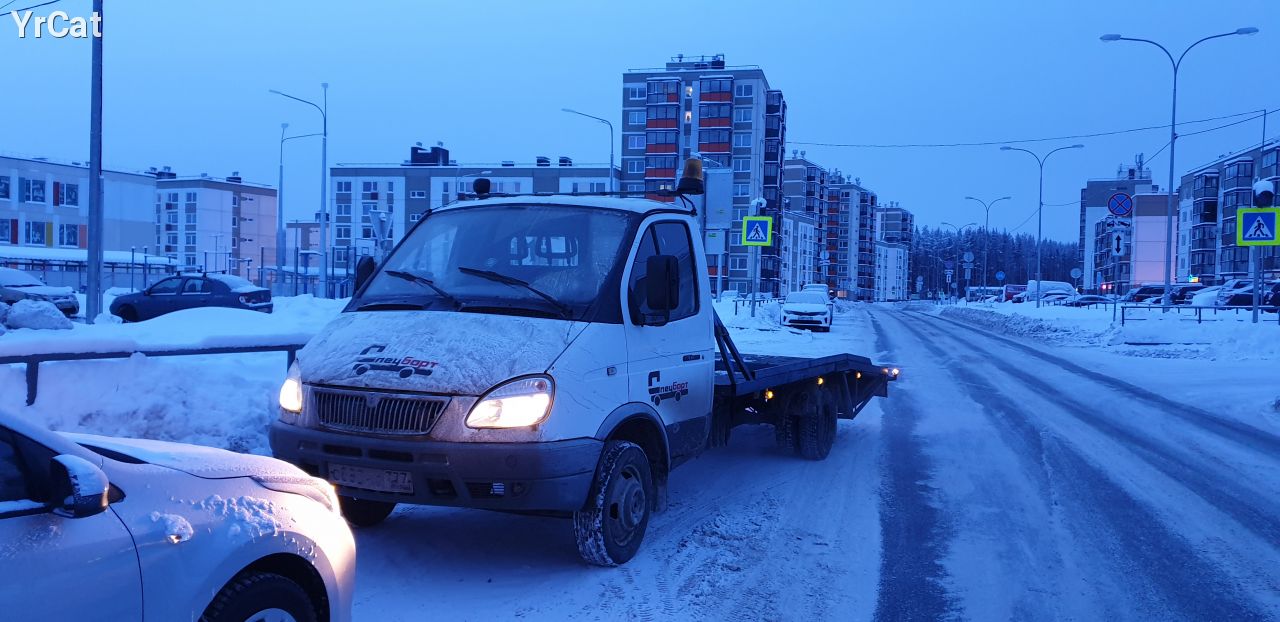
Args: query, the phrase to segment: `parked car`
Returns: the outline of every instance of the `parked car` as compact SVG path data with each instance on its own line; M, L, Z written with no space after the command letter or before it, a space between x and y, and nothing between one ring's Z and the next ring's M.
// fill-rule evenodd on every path
M1252 294L1251 289L1253 285L1252 279L1232 279L1225 282L1218 292L1215 305L1221 307L1234 306L1252 306Z
M273 305L270 290L256 286L247 280L237 276L217 273L179 274L159 281L143 291L117 297L110 306L110 312L128 322L134 322L146 320L179 310L203 307L218 307L237 308L272 313Z
M1172 304L1189 304L1194 294L1207 287L1201 283L1181 283L1179 284L1172 284L1171 301Z
M1121 303L1141 303L1158 304L1163 296L1165 291L1164 284L1146 284L1132 289L1119 299Z
M1059 304L1072 298L1074 294L1070 294L1063 292L1050 292L1042 296L1041 299L1042 304Z
M1263 290L1262 307L1264 311L1273 313L1280 310L1280 282L1270 284L1269 288Z
M0 585L0 602L9 619L178 620L349 620L354 584L355 545L332 485L293 466L271 458L181 444L51 432L16 416L0 413L0 542L4 542L4 568L12 570Z
M829 300L834 300L835 296L835 290L831 289L826 284L808 284L803 286L801 291L808 292L815 292L827 296Z
M1209 286L1201 289L1193 293L1189 298L1189 304L1193 306L1200 306L1202 307L1215 306L1218 292L1221 290L1221 286Z
M52 303L69 318L79 312L78 300L72 288L48 286L35 277L20 270L9 268L0 268L0 302L12 304L20 300L44 301Z
M802 291L789 294L782 305L782 316L781 320L783 325L800 328L811 328L819 332L829 332L833 319L833 305L827 297L826 292L810 291Z
M1063 306L1078 307L1086 307L1099 304L1110 304L1112 300L1103 296L1097 295L1081 295L1065 300L1061 303Z

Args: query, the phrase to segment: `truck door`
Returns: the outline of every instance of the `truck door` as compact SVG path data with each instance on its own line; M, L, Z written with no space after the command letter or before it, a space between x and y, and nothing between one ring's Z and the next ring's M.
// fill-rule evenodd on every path
M632 251L624 295L625 314L624 323L630 357L629 390L630 400L647 402L658 412L666 428L673 458L695 453L704 447L709 429L714 385L713 331L709 303L703 300L702 270L686 223L678 220L661 220L644 227ZM671 311L669 321L663 326L644 325L646 313L652 314L645 301L646 261L653 255L671 255L677 258L681 284L677 306Z

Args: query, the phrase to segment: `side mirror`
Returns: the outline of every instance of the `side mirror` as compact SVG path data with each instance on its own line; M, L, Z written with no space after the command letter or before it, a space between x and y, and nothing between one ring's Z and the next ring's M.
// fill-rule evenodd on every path
M670 311L679 306L680 278L677 258L672 255L656 255L648 258L646 262L646 275L644 284L647 307L655 313L645 315L645 324L661 326L669 321Z
M360 291L366 282L370 279L377 268L377 262L370 256L365 254L357 263L355 274L355 291Z
M55 508L55 512L71 518L81 518L95 515L104 512L108 506L109 482L107 476L98 466L83 458L73 455L63 454L54 457L50 463L50 470Z

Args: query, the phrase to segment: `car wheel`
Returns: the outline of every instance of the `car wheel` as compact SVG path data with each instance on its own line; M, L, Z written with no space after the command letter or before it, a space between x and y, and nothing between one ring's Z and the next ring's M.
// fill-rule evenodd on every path
M372 527L383 522L396 507L396 503L356 498L348 496L340 495L339 500L342 515L350 525L360 528Z
M586 509L574 513L573 520L576 542L581 557L588 563L599 566L616 566L630 560L640 548L656 497L648 456L638 445L625 441L609 441L605 446L590 492Z
M116 315L121 318L124 322L128 323L139 322L139 317L135 308L131 306L124 306L119 309Z
M279 574L263 572L246 572L237 576L218 593L200 618L200 622L314 622L320 618L307 592L297 583Z

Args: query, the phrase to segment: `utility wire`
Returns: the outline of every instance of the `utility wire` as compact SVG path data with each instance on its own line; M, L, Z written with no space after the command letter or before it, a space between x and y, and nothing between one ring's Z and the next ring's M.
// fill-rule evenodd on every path
M62 0L51 0L40 4L30 6L20 9L13 10L15 12L21 12L50 5L55 4ZM12 3L17 0L11 0L5 7ZM4 9L4 7L0 7L0 11Z
M1169 124L1144 127L1105 132L1064 136L995 141L944 143L871 144L813 142L799 141L788 141L789 144L811 146L882 149L897 148L938 148L992 146L1102 137L1170 128ZM1249 115L1254 115L1249 118L1214 128L1183 134L1187 136L1216 130L1262 117L1258 110L1250 111L1195 120L1178 122L1179 126L1203 123ZM1276 111L1268 110L1266 115Z

